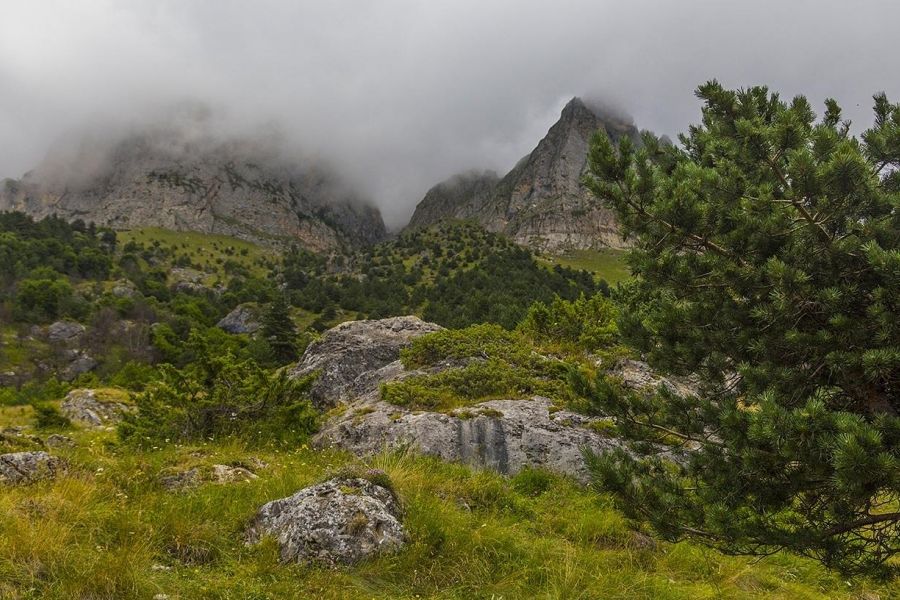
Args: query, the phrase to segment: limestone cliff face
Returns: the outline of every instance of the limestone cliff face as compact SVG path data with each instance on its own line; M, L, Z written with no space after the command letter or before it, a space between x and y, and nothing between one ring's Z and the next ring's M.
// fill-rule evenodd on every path
M277 146L263 141L243 139L223 140L212 136L189 134L179 127L160 127L131 133L114 141L79 140L75 145L53 151L42 164L19 180L0 182L0 210L19 210L40 218L54 213L70 220L80 219L120 229L150 226L187 231L224 234L268 245L294 243L316 252L333 251L377 242L385 237L385 227L378 210L364 203L335 173L320 165L291 163L284 158Z
M509 173L486 190L490 182L484 179L462 179L469 185L459 185L460 175L432 188L414 212L410 227L422 227L447 218L474 219L490 230L507 234L520 244L540 250L551 251L605 247L621 248L628 243L621 238L614 214L597 200L581 182L587 166L587 156L591 136L601 129L616 143L623 135L638 140L638 131L632 124L592 109L578 98L574 98L564 108L559 119L531 153L520 161Z
M494 171L471 171L456 175L445 181L438 184L428 191L423 199L417 206L408 226L412 228L422 228L443 220L466 219L479 212L491 199L499 178Z

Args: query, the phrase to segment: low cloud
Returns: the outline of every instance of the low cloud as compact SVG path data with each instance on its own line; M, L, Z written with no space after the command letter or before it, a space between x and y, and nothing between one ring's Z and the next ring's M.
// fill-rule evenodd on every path
M890 67L900 48L894 29L900 20L900 3L874 0L855 3L820 0L737 2L714 0L600 2L589 0L494 0L334 2L155 0L91 0L69 1L8 0L0 20L0 176L17 177L37 164L64 133L91 127L101 136L116 123L139 121L186 100L210 106L225 129L278 131L291 146L333 162L380 207L389 225L402 225L427 189L441 179L470 168L507 170L536 144L571 96L578 95L631 115L638 126L673 136L700 117L694 87L713 77L732 87L764 83L788 96L804 92L816 107L827 97L836 97L859 128L870 122L871 94L883 90L900 99L900 82Z

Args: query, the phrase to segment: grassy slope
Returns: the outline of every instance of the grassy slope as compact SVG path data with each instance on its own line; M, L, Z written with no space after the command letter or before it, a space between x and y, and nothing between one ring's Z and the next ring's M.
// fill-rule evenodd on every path
M224 276L223 264L227 260L233 260L244 266L255 276L264 276L268 273L263 265L263 261L274 258L275 252L250 242L222 235L193 232L183 232L151 227L138 229L118 231L117 236L120 247L132 241L150 246L155 240L164 246L175 248L176 254L189 256L193 263L202 267L203 271Z
M605 249L603 250L575 250L559 255L544 256L539 259L546 264L552 265L557 264L575 269L582 269L593 273L613 285L630 277L630 272L624 260L624 252L619 250Z
M535 472L510 479L408 455L381 455L369 463L388 472L404 502L411 544L401 553L335 572L311 567L279 564L274 542L251 548L243 545L242 530L259 506L323 478L351 460L349 456L300 448L293 452L251 451L232 444L215 442L193 447L168 447L142 453L116 446L113 432L76 431L77 449L56 451L71 461L70 473L57 481L0 490L0 598L149 598L160 592L175 598L510 598L681 598L695 600L707 598L892 598L891 591L863 582L848 585L811 562L780 554L757 563L684 544L650 544L632 533L605 497L579 488L563 479ZM270 463L255 482L226 485L208 484L188 493L166 493L156 482L161 469L238 461L255 456ZM29 408L0 408L0 424L27 423Z

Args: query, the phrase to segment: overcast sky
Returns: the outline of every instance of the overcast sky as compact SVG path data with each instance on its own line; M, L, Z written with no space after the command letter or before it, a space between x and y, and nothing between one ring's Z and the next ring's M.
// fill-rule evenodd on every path
M435 182L468 168L491 168L503 173L534 147L572 95L612 102L631 114L640 128L673 135L699 119L699 108L692 89L713 77L732 87L764 83L788 96L804 92L819 111L824 97L835 96L858 127L870 123L871 94L881 90L900 101L900 3L896 0L705 0L551 0L385 0L381 1L171 0L0 0L0 176L18 177L36 164L60 135L101 118L133 119L185 99L207 102L237 124L274 124L304 149L331 159L376 201L390 226L403 225L422 194Z

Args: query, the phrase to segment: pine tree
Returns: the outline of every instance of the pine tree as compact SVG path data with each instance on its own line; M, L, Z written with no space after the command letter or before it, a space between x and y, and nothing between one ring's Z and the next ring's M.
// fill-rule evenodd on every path
M263 317L261 332L269 347L275 361L279 364L285 364L298 359L297 336L297 330L289 312L289 307L283 294L278 293Z
M588 186L614 208L635 245L629 259L637 280L620 290L622 335L657 368L672 374L695 374L702 384L696 397L681 399L661 392L650 396L623 393L601 379L589 389L600 408L617 417L619 428L634 444L635 454L619 452L590 460L597 484L612 491L629 516L648 523L666 539L692 538L730 553L760 555L788 548L847 573L889 571L900 546L900 216L900 106L876 94L874 126L856 139L831 99L820 121L802 95L787 103L764 87L731 91L712 81L697 89L703 103L702 124L691 127L678 148L645 133L640 149L623 137L617 151L603 134L592 140Z

